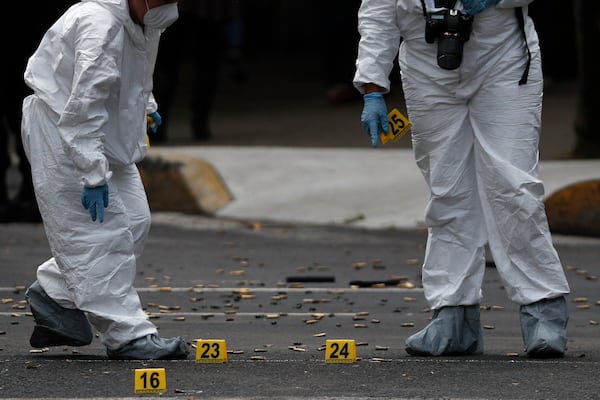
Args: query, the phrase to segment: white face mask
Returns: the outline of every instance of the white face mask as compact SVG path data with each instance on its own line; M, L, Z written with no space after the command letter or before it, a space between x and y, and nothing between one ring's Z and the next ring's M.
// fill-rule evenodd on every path
M165 29L175 22L179 18L177 2L165 4L161 6L150 9L148 5L148 1L145 0L146 4L148 10L144 16L143 21L144 25L152 28L159 29Z

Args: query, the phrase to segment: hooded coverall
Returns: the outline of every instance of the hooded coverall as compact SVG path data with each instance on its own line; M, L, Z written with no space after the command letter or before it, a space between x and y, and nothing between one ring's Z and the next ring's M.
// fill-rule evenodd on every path
M116 349L133 340L158 331L149 320L133 287L137 259L141 254L150 226L150 210L136 163L146 155L146 115L155 111L157 107L152 96L152 77L161 31L148 28L144 30L131 19L127 0L83 0L73 6L49 29L27 64L25 80L35 93L26 98L23 105L22 140L31 165L34 188L53 257L38 267L37 276L39 283L49 296L63 307L79 309L87 313L91 324L99 331L101 341L110 349ZM93 187L108 184L111 198L102 223L93 222L80 201L83 186Z
M543 83L538 38L532 22L527 16L527 6L532 0L503 0L475 15L470 38L465 44L462 64L455 70L441 69L437 63L437 43L431 44L425 41L425 19L421 0L363 0L359 13L359 30L361 34L354 83L363 94L365 84L373 83L389 91L389 76L397 53L407 109L412 125L412 141L414 156L430 190L430 198L426 210L428 238L422 274L425 297L433 310L446 306L473 305L480 303L485 264L485 247L487 243L510 300L522 305L569 294L569 288L561 263L552 242L543 201L544 187L538 176L538 148L541 125ZM514 8L523 6L525 41ZM527 65L529 50L531 61L526 84L519 84Z

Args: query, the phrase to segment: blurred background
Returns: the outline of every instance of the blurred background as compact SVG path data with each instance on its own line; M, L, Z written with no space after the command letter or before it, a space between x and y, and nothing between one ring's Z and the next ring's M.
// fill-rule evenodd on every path
M155 92L165 118L165 129L152 141L156 145L256 145L361 147L369 145L359 121L362 101L351 85L358 38L356 17L360 0L295 1L275 0L180 0L181 18L164 35L155 78ZM593 38L587 42L577 38L586 26L588 36L596 35L599 24L594 2L543 0L530 4L530 13L536 24L540 38L546 84L544 106L544 128L541 159L592 158L600 156L600 135L595 127L585 127L591 138L576 155L575 123L578 92L580 81L579 60L584 54L593 54ZM405 110L397 68L392 73L392 92L386 99L389 106ZM410 147L408 137L386 147ZM187 18L193 11L185 6L186 1L196 5L196 17ZM175 67L166 65L176 57L175 52L181 57ZM586 22L575 23L577 12ZM585 60L592 68L593 59L588 55ZM207 32L200 29L201 25L212 26ZM198 119L199 110L206 110L206 114ZM587 87L595 87L595 81L589 80ZM205 100L197 100L200 92L205 96ZM584 43L591 49L584 51Z
M152 146L281 146L307 147L370 147L370 140L360 127L362 99L352 85L358 39L357 16L360 0L179 0L180 19L163 34L154 76L154 91L164 123L150 139ZM600 2L585 0L540 0L532 2L529 10L539 33L545 79L540 159L549 160L600 158L600 134L595 119L600 88L596 52L600 28ZM22 78L26 62L45 31L74 0L55 0L51 2L7 2L7 15L17 16L24 21L2 27L6 39L3 68L0 127L0 222L39 220L26 161L20 147L20 108L22 100L28 92ZM391 75L392 89L386 100L388 107L406 111L397 66ZM382 149L407 148L412 146L408 135L395 142L386 144ZM6 183L12 169L20 184L11 190Z

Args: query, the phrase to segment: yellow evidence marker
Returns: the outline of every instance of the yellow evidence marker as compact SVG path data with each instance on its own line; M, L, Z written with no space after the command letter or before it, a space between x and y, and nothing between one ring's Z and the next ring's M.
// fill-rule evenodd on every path
M397 109L393 109L388 115L389 129L388 133L384 132L380 133L380 140L383 145L390 141L395 141L402 137L412 126L409 120Z
M166 372L164 368L150 368L148 369L136 369L135 374L134 391L136 394L159 393L166 393L167 389L166 382Z
M147 131L148 132L155 127L156 124L153 118L149 115L146 116L147 127ZM150 145L149 134L147 133L146 136L146 144L148 147L149 149Z
M330 340L326 340L325 357L325 363L353 363L357 361L356 352L356 347L355 340L347 340L334 339Z
M197 339L197 346L196 355L195 359L196 363L226 363L228 359L227 355L226 342L225 340L206 339Z

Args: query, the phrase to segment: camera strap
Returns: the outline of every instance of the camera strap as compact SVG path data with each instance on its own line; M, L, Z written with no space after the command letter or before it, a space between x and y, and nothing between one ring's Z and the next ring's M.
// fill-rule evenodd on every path
M422 7L423 13L425 16L427 13L427 3L428 4L430 4L430 8L443 8L452 9L456 6L457 0L428 0L426 5L426 1L425 0L421 0Z

